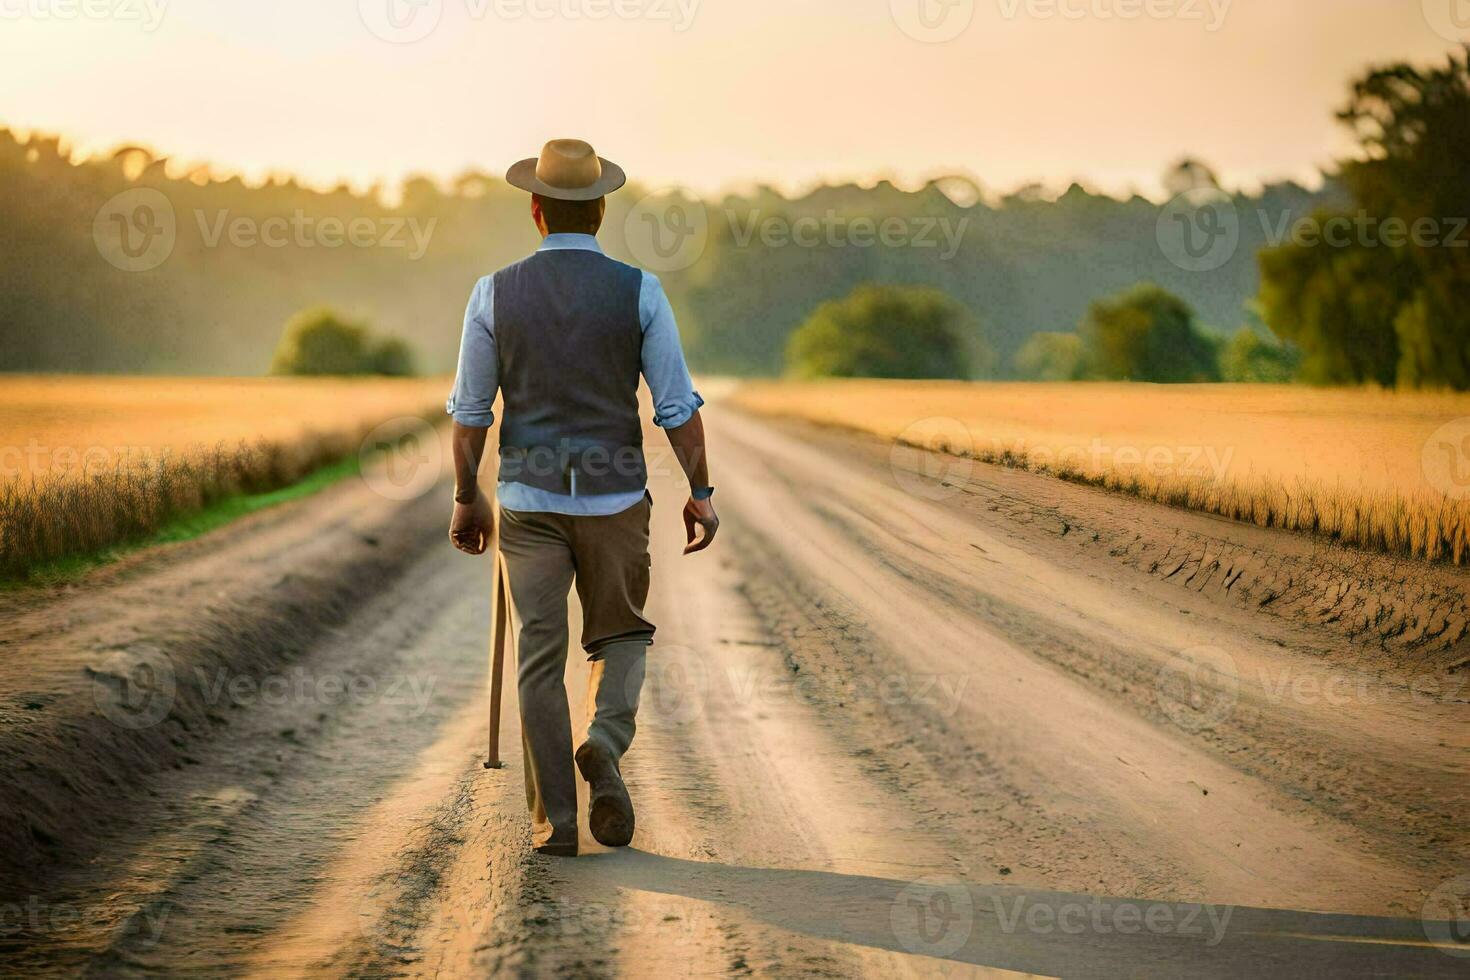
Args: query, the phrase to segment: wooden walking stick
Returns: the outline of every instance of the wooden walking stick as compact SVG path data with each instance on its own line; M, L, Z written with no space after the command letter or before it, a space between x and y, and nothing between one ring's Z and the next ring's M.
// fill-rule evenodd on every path
M505 767L500 755L501 708L503 689L504 654L510 625L508 592L508 577L503 558L496 546L492 552L495 565L494 584L494 610L491 643L491 659L490 668L491 686L489 716L488 756L484 769L500 769Z

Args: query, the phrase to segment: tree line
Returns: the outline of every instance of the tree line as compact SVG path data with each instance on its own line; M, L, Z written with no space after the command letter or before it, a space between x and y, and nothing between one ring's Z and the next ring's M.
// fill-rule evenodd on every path
M1261 290L1244 311L1245 324L1231 335L1204 325L1187 299L1150 281L1093 301L1073 332L1037 331L1017 347L1003 376L1045 381L1126 380L1168 383L1229 381L1470 388L1470 141L1470 50L1469 46L1442 66L1423 70L1405 64L1372 70L1353 85L1351 99L1337 116L1359 139L1360 155L1339 165L1347 200L1274 225L1282 241L1258 250ZM984 336L976 336L961 306L930 290L864 286L844 300L819 307L788 344L788 370L798 376L954 377L994 376L994 352ZM1209 169L1191 160L1174 173L1180 191L1217 185ZM1219 192L1202 198L1208 208L1239 212ZM1217 211L1202 210L1216 231L1225 227ZM1185 222L1207 220L1184 213Z
M301 311L322 306L412 345L420 371L452 370L466 301L476 279L531 252L537 241L526 198L496 177L470 172L445 185L422 177L407 180L388 204L383 193L311 189L285 177L254 186L203 167L184 169L135 146L81 161L57 138L0 133L0 370L256 375L269 370L286 322ZM1187 298L1209 322L1230 323L1260 284L1249 252L1265 241L1259 227L1243 228L1241 255L1211 276L1179 270L1160 252L1155 236L1159 206L1139 196L1120 201L1075 187L1054 201L1030 187L992 202L957 178L907 192L891 185L822 187L793 199L766 188L703 202L699 248L686 266L657 269L678 315L691 365L700 372L774 376L784 372L788 338L815 308L867 281L939 289L966 307L968 339L990 345L1002 372L1033 332L1075 323L1093 300L1147 278ZM97 237L134 232L96 220L118 196L142 189L159 192L172 214L172 249L155 268L120 268L101 253ZM642 225L635 211L644 192L634 186L612 196L600 241L613 256L648 266L631 237ZM1283 183L1239 203L1275 215L1309 214L1334 194ZM409 222L424 233L423 252L389 245L393 229ZM800 234L808 220L834 230L809 241ZM344 231L366 222L367 234L355 245ZM881 231L869 246L857 234L865 224ZM890 225L908 230L904 237L884 238ZM770 231L784 226L798 232L783 239Z
M1053 200L1033 186L997 198L963 178L942 178L910 192L889 184L824 186L795 198L764 188L700 203L698 246L686 261L657 269L678 314L691 364L698 371L771 376L808 367L790 361L793 337L807 319L834 320L830 304L866 284L936 291L957 305L955 352L943 365L964 364L966 377L1119 377L1197 380L1293 377L1315 382L1470 386L1467 249L1454 247L1454 222L1470 212L1466 61L1459 53L1444 66L1375 68L1357 82L1340 117L1360 138L1363 153L1339 166L1316 191L1285 182L1251 193L1214 191L1240 218L1234 255L1208 272L1190 271L1159 246L1160 205L1138 196L1119 200L1074 186ZM136 146L78 161L59 139L0 131L0 366L10 370L255 374L270 370L286 322L303 310L330 306L337 318L411 344L419 369L435 373L453 368L465 302L476 279L528 253L537 244L524 195L485 173L468 172L448 183L413 177L394 192L312 189L283 176L255 186L203 166L183 167ZM98 238L132 231L98 222L111 200L140 188L159 192L172 214L171 250L155 268L127 269L107 260ZM601 242L613 256L649 265L636 242L643 190L634 186L611 197ZM1280 240L1279 230L1365 216L1380 235ZM1167 174L1169 187L1214 185L1207 167L1188 161ZM653 217L656 233L685 234L673 212ZM888 301L871 295L856 301L880 309ZM921 354L910 369L934 370Z

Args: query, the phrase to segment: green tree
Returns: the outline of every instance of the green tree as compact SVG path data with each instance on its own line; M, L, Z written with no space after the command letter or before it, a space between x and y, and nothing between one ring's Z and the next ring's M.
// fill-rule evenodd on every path
M1300 352L1290 345L1263 337L1254 329L1247 327L1240 330L1224 344L1220 354L1221 375L1225 381L1240 383L1286 383L1295 379L1300 363Z
M392 377L408 377L416 374L413 350L407 342L399 338L383 338L373 345L370 354L370 362L372 373Z
M1400 340L1395 324L1399 309L1414 294L1414 269L1391 250L1354 245L1339 247L1291 245L1264 251L1258 257L1263 282L1256 306L1274 334L1301 351L1300 378L1308 383L1329 385L1373 383L1392 387L1396 379ZM1330 216L1320 213L1315 220L1326 221Z
M972 360L985 363L990 357L988 345L976 340L967 341L971 334L965 309L941 291L928 287L861 285L843 299L824 303L791 336L787 346L787 373L799 377L850 377L967 379Z
M272 373L290 375L354 375L368 372L369 337L367 329L361 324L345 320L329 308L319 307L298 314L288 322L272 364Z
M1016 376L1024 380L1043 381L1070 381L1081 380L1084 375L1085 353L1081 337L1077 333L1040 332L1031 336L1016 353L1012 361Z
M1259 307L1273 332L1303 349L1303 377L1321 383L1375 382L1388 385L1470 388L1470 278L1470 236L1462 224L1470 212L1470 49L1452 54L1445 66L1422 70L1403 64L1373 70L1355 84L1350 102L1337 116L1359 139L1361 155L1341 165L1343 181L1361 210L1349 219L1359 231L1352 235L1265 250L1259 256L1262 284Z
M1196 324L1194 312L1185 302L1157 285L1146 282L1118 295L1094 302L1079 331L1086 349L1088 373L1096 378L1164 383L1219 381L1216 346Z

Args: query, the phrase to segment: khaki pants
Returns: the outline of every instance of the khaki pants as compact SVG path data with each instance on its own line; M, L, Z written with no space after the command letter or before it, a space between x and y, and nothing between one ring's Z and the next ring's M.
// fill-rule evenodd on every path
M564 681L569 638L567 597L574 581L583 610L582 645L591 663L585 718L587 738L597 740L619 760L632 742L647 650L656 628L642 615L650 585L649 528L651 498L619 514L603 517L501 511L500 550L505 559L511 601L519 627L517 644L518 688L525 755L525 777L535 845L577 841L577 802L570 713Z

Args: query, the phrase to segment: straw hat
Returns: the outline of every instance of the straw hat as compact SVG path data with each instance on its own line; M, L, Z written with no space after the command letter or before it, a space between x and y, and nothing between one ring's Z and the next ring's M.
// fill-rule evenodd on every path
M620 166L597 155L589 142L573 139L557 139L546 143L539 157L522 160L507 170L506 179L512 186L549 198L572 201L594 200L619 189L626 183L626 174Z

